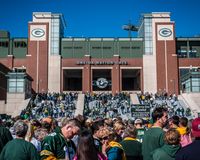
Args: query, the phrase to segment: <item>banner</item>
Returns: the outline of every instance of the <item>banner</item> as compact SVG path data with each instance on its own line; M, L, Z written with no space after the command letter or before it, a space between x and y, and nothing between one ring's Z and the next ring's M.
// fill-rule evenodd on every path
M131 105L131 113L132 117L144 119L146 118L150 118L150 106L146 105Z

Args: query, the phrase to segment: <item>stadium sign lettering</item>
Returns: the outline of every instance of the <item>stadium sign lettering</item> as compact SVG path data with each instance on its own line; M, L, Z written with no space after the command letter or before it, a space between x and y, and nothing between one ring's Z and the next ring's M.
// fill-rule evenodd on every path
M162 28L161 30L160 28L159 35L163 37L168 37L172 35L172 31L168 28Z
M35 29L33 29L31 33L34 37L40 37L44 36L45 32L43 29L37 28Z
M80 65L88 65L86 64L93 65L112 65L116 64L121 65L128 65L128 62L126 61L121 61L117 62L111 61L94 61L96 62L92 61L77 61L77 63L75 64Z

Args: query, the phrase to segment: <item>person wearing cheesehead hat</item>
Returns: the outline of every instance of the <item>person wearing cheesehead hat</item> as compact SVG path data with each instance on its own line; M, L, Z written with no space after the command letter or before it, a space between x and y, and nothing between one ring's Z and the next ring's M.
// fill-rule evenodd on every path
M192 136L194 137L194 141L190 144L182 148L176 155L176 156L175 160L199 160L200 158L200 118L197 118L192 121L192 129L191 127Z

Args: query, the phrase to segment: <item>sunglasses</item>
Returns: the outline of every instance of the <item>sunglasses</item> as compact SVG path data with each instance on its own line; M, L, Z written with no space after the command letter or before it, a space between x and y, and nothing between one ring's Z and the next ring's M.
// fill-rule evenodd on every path
M108 140L109 137L107 136L99 139L102 141L103 140Z

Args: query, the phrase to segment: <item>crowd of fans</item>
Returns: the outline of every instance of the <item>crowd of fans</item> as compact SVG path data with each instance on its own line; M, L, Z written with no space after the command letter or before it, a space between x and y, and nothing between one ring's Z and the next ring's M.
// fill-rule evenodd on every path
M31 99L29 106L24 110L22 111L21 116L23 116L26 120L27 118L32 119L41 119L45 117L50 116L54 118L70 117L71 118L73 117L75 112L78 95L78 93L74 93L70 92L71 93L45 93L34 95Z
M84 102L84 107L83 114L85 117L94 119L99 118L114 118L121 117L124 119L136 119L142 117L137 117L133 116L134 108L138 108L138 105L145 106L150 108L150 114L155 107L164 106L168 108L169 116L170 117L173 115L191 117L191 110L180 105L179 101L175 94L168 96L165 92L153 94L148 92L144 94L142 93L137 93L138 99L140 104L135 105L131 102L129 93L121 93L113 95L109 93L93 94L85 93ZM41 119L45 117L50 116L57 119L64 117L73 118L75 113L78 95L78 93L74 93L70 92L71 93L56 93L38 94L32 97L28 107L21 112L21 116L27 119ZM149 120L149 116L147 117L143 117Z
M85 99L84 114L75 117L74 114L78 93L70 93L62 94L50 93L48 94L39 94L32 98L28 108L21 113L18 117L10 118L7 120L0 118L0 160L55 160L59 159L72 160L199 160L200 136L200 118L192 119L187 115L186 110L181 108L175 95L142 94L138 94L141 105L148 105L151 109L149 120L145 120L141 117L123 118L123 115L128 115L131 111L131 107L137 107L130 103L130 95L126 93L121 93L114 96L106 93L100 94L86 94Z
M119 116L127 115L127 113L130 113L130 95L127 93L123 93L115 94L114 96L110 93L94 94L86 93L85 95L84 114L87 118L88 117L96 119L97 117L106 118L106 117L111 118L115 118Z
M133 113L134 108L138 106L138 104L136 105L131 102L129 93L120 93L113 96L112 94L108 93L96 94L92 94L86 93L85 95L84 116L95 119L98 117L105 118L112 118L121 117L127 119L138 118L132 116L132 111ZM155 107L164 106L168 108L169 115L170 117L174 115L182 116L191 117L191 110L188 108L186 108L180 104L176 95L175 94L171 95L169 95L165 92L155 93L157 94L147 93L139 93L137 94L140 105L150 107L152 112Z

